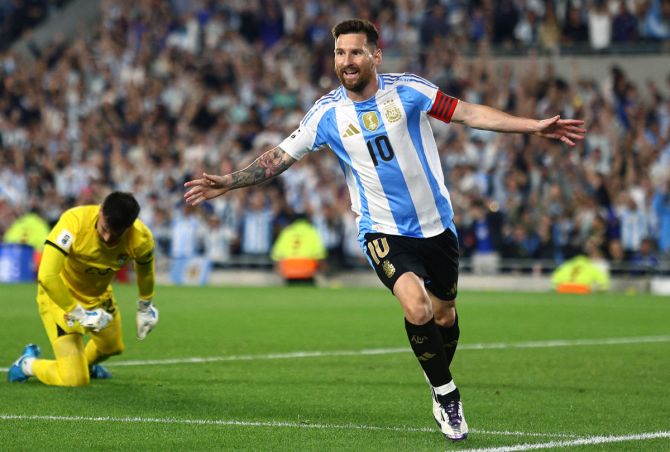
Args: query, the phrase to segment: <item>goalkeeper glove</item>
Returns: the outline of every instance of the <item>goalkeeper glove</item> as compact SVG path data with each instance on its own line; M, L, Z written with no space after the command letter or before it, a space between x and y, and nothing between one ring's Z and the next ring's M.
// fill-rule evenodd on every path
M85 310L79 303L72 311L65 314L65 320L68 326L74 326L75 322L79 323L82 327L90 329L95 332L98 332L108 326L113 319L112 315L101 308L97 308L92 310Z
M159 319L159 314L157 308L153 305L151 300L145 300L141 299L137 301L137 313L136 317L137 337L140 340L144 340L148 333L153 330Z

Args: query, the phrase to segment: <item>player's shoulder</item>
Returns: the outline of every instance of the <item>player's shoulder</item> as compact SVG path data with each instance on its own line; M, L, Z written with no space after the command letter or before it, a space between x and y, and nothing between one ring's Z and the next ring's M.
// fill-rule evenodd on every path
M134 236L138 239L143 241L147 240L151 240L153 236L150 229L141 219L137 218L131 227L132 232Z
M332 107L344 102L348 101L348 97L343 87L339 85L339 87L333 90L322 96L314 103L314 107L326 108L327 107Z
M154 246L153 234L148 226L138 218L129 229L127 235L128 245L132 256L136 259L147 255L147 253L151 253Z
M379 74L383 84L382 89L390 89L401 86L417 86L426 87L434 89L438 89L436 85L423 77L420 76L413 73L405 72L400 73L389 73Z
M99 206L95 205L89 206L79 206L68 209L62 213L58 222L52 229L47 238L47 242L52 244L67 253L70 249L74 242L81 244L87 243L87 238L96 233L94 225L99 211Z
M99 213L100 207L99 205L84 205L70 208L63 212L60 218L60 221L70 224L82 225L94 221L97 217Z
M312 106L303 119L303 123L308 121L311 119L320 117L331 109L344 104L351 103L343 87L340 86L319 98Z

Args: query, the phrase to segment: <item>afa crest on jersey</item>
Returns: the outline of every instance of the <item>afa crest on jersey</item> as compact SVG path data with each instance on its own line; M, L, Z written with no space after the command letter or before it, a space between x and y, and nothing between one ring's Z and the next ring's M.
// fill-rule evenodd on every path
M402 117L402 112L400 108L396 104L393 100L392 100L385 103L382 109L384 116L388 122L393 123L399 121Z

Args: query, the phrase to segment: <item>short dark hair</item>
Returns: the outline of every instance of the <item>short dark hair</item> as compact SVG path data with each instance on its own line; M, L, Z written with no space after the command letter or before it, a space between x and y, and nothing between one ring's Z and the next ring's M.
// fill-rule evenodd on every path
M123 232L131 226L137 218L140 211L140 207L137 201L131 193L115 191L109 194L104 200L101 207L101 212L109 228L115 232Z
M343 34L356 34L361 33L366 35L368 45L372 46L376 49L378 46L379 34L377 29L374 24L367 20L363 19L348 19L339 23L332 28L332 36L336 39Z

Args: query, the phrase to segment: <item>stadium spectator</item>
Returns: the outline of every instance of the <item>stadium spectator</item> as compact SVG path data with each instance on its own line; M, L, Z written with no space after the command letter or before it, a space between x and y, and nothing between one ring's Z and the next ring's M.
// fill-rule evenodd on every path
M610 47L612 39L612 18L607 4L605 0L597 0L590 4L588 10L588 24L589 42L593 50L604 50Z
M280 174L311 151L328 148L336 154L347 177L353 209L358 217L360 242L379 278L398 299L403 307L407 337L430 385L433 401L433 414L443 434L451 440L463 440L468 433L459 393L449 369L459 336L455 305L458 271L458 243L453 220L454 214L439 162L439 156L427 115L446 123L453 121L475 128L501 132L522 133L558 140L573 147L585 134L581 121L554 117L542 120L515 117L487 106L460 101L446 94L429 81L412 74L376 74L382 59L377 30L369 21L354 19L341 22L331 30L335 41L335 72L342 85L316 102L293 133L242 170L223 175L203 173L202 177L184 183L189 189L184 196L188 204L197 205L235 189L257 185ZM411 129L421 134L421 140L411 140Z
M49 232L49 226L35 209L16 219L8 228L3 237L3 242L8 243L19 243L26 244L32 247L36 253L40 253L45 240Z
M185 204L179 209L180 212L173 217L170 228L171 232L170 243L170 279L173 284L178 285L189 283L206 283L205 263L202 257L202 241L206 227L198 211L194 210L192 206Z
M241 215L241 253L245 255L258 257L269 255L271 249L273 236L273 224L276 212L267 195L263 190L254 190L249 195L246 208Z
M628 264L624 250L620 240L617 238L609 240L608 244L607 257L608 265L610 270L610 274L615 275L623 275L628 274Z
M63 0L57 2L45 0L32 0L28 2L22 1L12 1L6 0L0 2L0 51L4 51L9 45L23 34L36 27L48 17L51 8L54 4L61 6L67 2Z
M325 201L312 215L312 221L323 243L327 253L325 270L329 272L336 271L344 267L342 247L342 220L336 209L333 201Z
M571 4L567 9L566 19L563 25L561 39L562 37L562 44L566 46L573 46L585 43L588 41L588 28L583 19L581 8L577 5L570 2Z
M620 234L622 246L626 254L629 258L639 253L642 241L646 238L649 230L649 221L645 213L637 204L628 192L621 192L618 203L616 207L616 211L620 224Z
M286 283L308 283L313 284L318 271L327 256L327 252L318 230L314 227L306 214L298 214L294 216L293 221L281 231L272 248L271 257L277 266L277 270Z
M665 187L657 190L653 198L652 205L658 220L659 235L658 238L658 248L661 253L666 253L670 252L670 181L665 183Z
M625 1L621 1L616 5L617 9L612 20L612 38L615 43L630 43L635 41L638 37L638 25L636 16L630 12Z
M494 17L493 28L493 33L492 42L510 47L515 41L514 33L519 19L520 13L514 1L512 0L501 0L495 3L493 17Z
M557 50L561 40L561 29L554 8L549 7L546 12L543 22L538 25L538 38L542 48L554 51Z
M114 275L128 262L132 260L136 268L138 293L136 324L138 339L143 340L158 322L158 312L152 302L154 295L154 242L150 230L137 218L141 207L130 193L114 192L106 197L101 205L80 206L66 211L48 235L38 274L37 300L40 314L55 357L54 361L40 358L40 348L34 344L27 345L19 358L9 369L8 382L23 382L33 375L46 385L65 386L83 386L88 384L91 378L110 378L111 374L98 363L124 351L121 319L111 285ZM84 335L91 336L85 346Z
M647 238L642 240L639 252L632 256L630 260L633 271L633 274L643 275L656 274L658 273L659 258L656 252L655 242L651 239Z
M646 14L641 25L641 35L650 39L662 40L670 38L670 1L666 0L650 0L647 4Z
M476 273L496 273L501 255L504 251L502 226L499 212L491 209L480 199L475 199L471 204L469 214L471 222L467 227L462 230L463 237L470 237L468 245L473 262L473 271Z
M602 268L591 256L579 255L561 264L552 274L552 282L555 290L560 293L571 293L584 294L599 291L605 291L609 289L610 283L609 273Z

